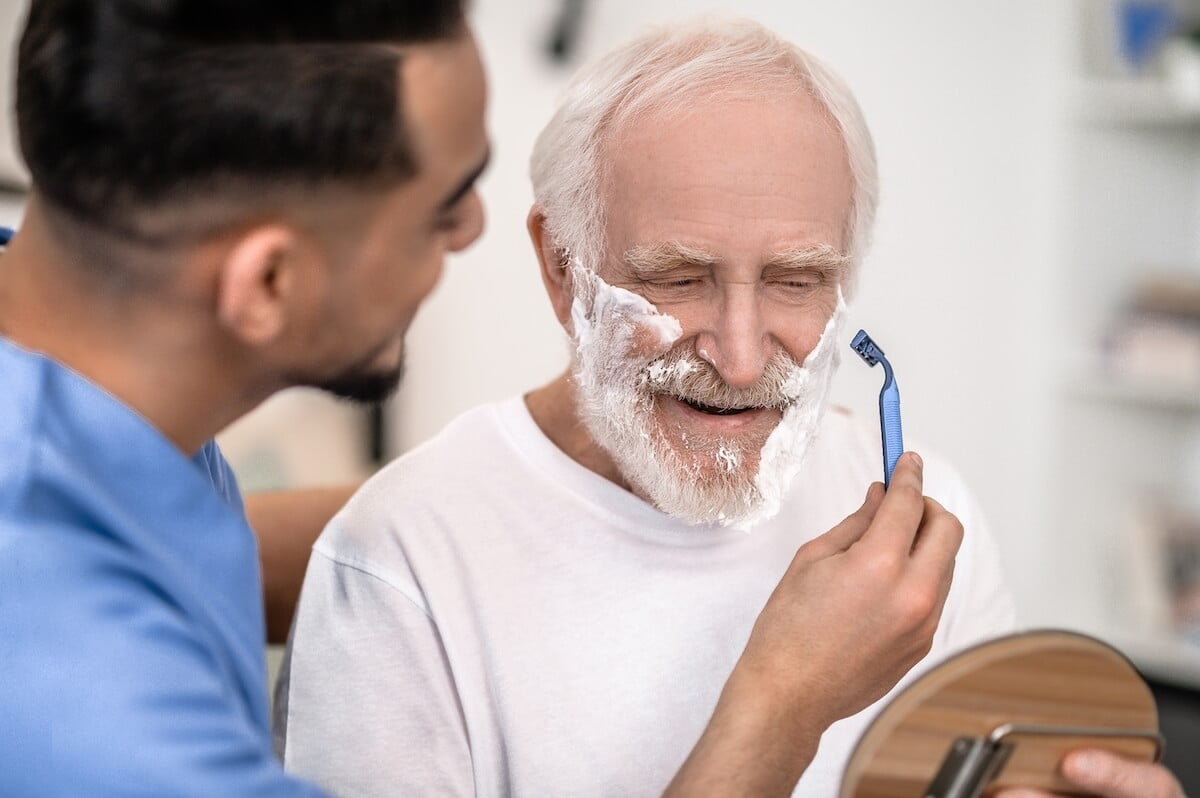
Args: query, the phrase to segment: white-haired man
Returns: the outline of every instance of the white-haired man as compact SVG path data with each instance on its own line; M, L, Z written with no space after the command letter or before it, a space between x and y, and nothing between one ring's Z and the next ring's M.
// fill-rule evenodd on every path
M286 766L342 794L545 796L685 794L831 796L871 705L931 649L934 656L1012 627L1012 612L991 543L962 485L944 465L907 456L887 494L871 482L878 468L877 442L845 412L823 413L841 347L844 300L868 239L875 207L876 175L871 139L851 94L827 68L755 24L655 31L615 51L576 79L534 150L530 231L550 300L576 347L568 373L521 398L471 411L370 482L321 536L309 567L276 713Z

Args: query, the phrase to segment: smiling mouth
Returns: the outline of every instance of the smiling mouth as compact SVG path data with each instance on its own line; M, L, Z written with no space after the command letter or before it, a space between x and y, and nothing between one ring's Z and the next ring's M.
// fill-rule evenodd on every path
M757 409L753 407L737 407L725 408L708 405L679 397L680 402L697 411L711 415L724 416L737 415L747 411Z

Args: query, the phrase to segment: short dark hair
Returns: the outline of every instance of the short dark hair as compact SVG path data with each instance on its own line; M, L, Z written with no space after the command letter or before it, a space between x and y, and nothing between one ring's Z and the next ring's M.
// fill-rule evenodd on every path
M36 190L53 206L90 225L136 235L136 213L197 191L277 185L402 181L417 170L404 124L399 75L400 50L394 45L453 38L463 28L463 0L33 0L18 53L16 106L21 147Z

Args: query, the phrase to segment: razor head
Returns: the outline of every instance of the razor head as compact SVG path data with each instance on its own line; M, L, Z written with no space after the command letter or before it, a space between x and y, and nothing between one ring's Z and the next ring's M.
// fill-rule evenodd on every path
M853 350L870 366L876 366L884 355L883 350L878 347L865 331L860 329L858 333L854 336L850 345Z

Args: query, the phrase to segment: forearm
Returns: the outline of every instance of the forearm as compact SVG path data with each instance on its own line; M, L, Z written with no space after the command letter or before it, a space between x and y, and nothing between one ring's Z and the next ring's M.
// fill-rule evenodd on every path
M245 500L247 518L258 539L262 569L263 591L268 643L285 643L299 596L312 545L330 520L345 504L356 489L356 484L332 487L289 490L248 495Z
M698 796L751 797L790 796L798 780L814 757L824 725L797 708L796 702L784 700L767 690L764 681L749 674L744 662L738 665L724 689L708 725L696 746L665 792L665 798L694 798Z

